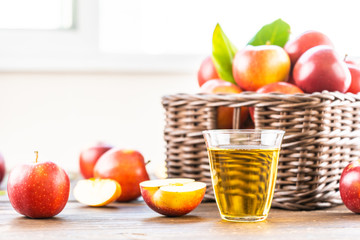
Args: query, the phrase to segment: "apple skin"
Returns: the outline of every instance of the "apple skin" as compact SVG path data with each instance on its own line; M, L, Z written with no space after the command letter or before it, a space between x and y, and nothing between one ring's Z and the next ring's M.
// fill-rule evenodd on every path
M293 71L291 70L289 74L289 79L288 77L287 83L289 83L295 85L296 85L293 77Z
M107 178L115 180L121 185L122 193L116 201L123 202L128 202L137 199L141 194L140 190L139 183L143 181L149 180L149 177L145 167L144 157L141 153L135 150L119 149L113 148L102 155L96 164L94 168L94 178Z
M295 94L304 93L300 88L293 84L286 82L277 82L275 83L269 84L264 86L256 91L258 93L270 93L274 92L288 94ZM249 107L251 119L252 118L254 121L254 107Z
M348 164L344 169L341 175L339 185L340 195L343 202L348 209L355 213L360 213L360 160L356 160Z
M220 79L212 79L203 84L200 88L200 93L215 94L237 94L243 92L240 88L234 84ZM234 109L229 107L219 107L217 117L217 129L231 129L233 121L233 113ZM240 123L242 127L248 117L248 107L242 107L241 110Z
M288 79L290 68L290 60L288 54L281 47L273 45L268 45L254 46L248 45L236 53L233 62L233 76L238 86L242 89L248 91L254 91L268 84L276 82L285 81Z
M112 148L112 146L102 144L98 144L98 145L90 147L81 151L79 158L79 165L80 171L82 175L85 179L93 178L94 177L93 172L94 167L99 158L106 152Z
M212 79L203 84L200 88L200 92L203 93L215 94L219 93L223 93L234 94L241 93L242 91L239 87L234 84L231 83L224 80L218 79Z
M349 89L346 91L349 92L356 94L360 92L360 67L357 66L352 64L347 64L348 67L351 75L351 83Z
M324 90L333 91L346 92L350 86L351 82L351 77L350 72L345 62L341 60L332 48L324 45L320 45L312 48L305 52L298 60L294 67L293 73L293 77L296 84L299 87L306 93L320 92Z
M316 46L321 45L326 45L332 48L334 48L334 46L330 39L324 34L318 31L316 31L311 30L303 33L298 36L298 37L287 42L284 47L285 51L287 52L290 58L292 66L293 65L294 65L303 53L304 53L309 49Z
M40 162L42 163L26 164L20 165L16 167L10 172L8 180L7 189L9 199L13 207L17 212L30 218L50 218L60 213L64 208L68 200L70 191L70 181L68 176L65 171L52 162Z
M206 82L212 79L218 79L220 78L218 74L212 59L211 56L207 56L202 62L198 71L198 83L200 87Z
M6 169L5 165L5 161L2 155L0 153L0 185L5 175Z
M277 83L268 84L257 90L257 93L268 93L275 92L287 94L291 94L304 93L300 88L293 84L286 82L275 82Z

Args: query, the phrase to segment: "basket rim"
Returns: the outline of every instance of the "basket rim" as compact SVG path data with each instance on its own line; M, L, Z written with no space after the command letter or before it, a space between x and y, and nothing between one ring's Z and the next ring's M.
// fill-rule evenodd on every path
M206 130L202 131L203 134L212 133L249 133L270 133L285 134L285 132L284 130L276 129L209 129L211 130Z
M162 100L164 101L175 98L179 99L190 100L188 99L197 100L230 101L240 99L238 100L245 99L248 101L257 101L260 99L265 99L268 101L272 101L279 100L277 101L300 102L310 102L333 101L340 100L338 101L360 102L360 93L356 94L348 92L347 93L335 92L323 91L321 92L307 93L287 94L275 92L269 93L260 93L249 91L245 91L240 93L234 94L226 94L220 93L216 94L200 93L178 93L163 95Z

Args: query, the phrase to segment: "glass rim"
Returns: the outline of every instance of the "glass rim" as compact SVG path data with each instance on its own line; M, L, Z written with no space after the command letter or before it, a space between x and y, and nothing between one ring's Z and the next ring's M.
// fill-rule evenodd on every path
M285 134L285 132L284 130L276 129L213 129L209 130L205 130L201 132L204 134L219 133L225 134L228 133L240 133L247 134L254 133L270 133L281 134Z

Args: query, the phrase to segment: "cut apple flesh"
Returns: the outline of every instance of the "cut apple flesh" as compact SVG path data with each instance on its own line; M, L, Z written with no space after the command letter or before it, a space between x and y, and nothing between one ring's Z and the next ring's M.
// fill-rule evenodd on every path
M178 183L174 184L170 184L166 186L161 186L160 189L161 191L174 192L187 192L196 191L200 189L206 188L206 184L201 182L188 182L186 183L182 183L184 184Z
M81 203L90 206L103 206L108 204L116 200L121 194L121 188L118 182L114 180L108 179L89 179L87 180L80 180L76 185L73 192L75 199Z
M195 181L194 179L180 178L171 178L167 179L150 180L142 182L140 184L141 187L156 187L156 188L164 186L173 185L177 185L181 184L181 185Z

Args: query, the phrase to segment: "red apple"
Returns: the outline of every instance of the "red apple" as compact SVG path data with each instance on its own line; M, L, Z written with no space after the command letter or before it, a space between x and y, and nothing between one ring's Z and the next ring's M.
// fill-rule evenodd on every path
M277 83L268 84L257 90L257 93L269 93L274 92L287 94L291 94L304 93L300 88L293 84L286 82L275 82Z
M199 69L198 72L198 83L200 87L207 81L213 79L219 79L219 76L217 72L214 64L212 60L211 56L209 56L205 58L201 64Z
M6 170L5 165L5 161L2 155L0 153L0 185L5 175Z
M325 45L329 46L333 49L333 44L328 37L324 34L320 32L316 31L306 31L293 40L288 41L284 47L285 50L288 54L290 58L292 66L293 65L294 65L301 55L309 49L315 46L321 45Z
M241 93L242 91L239 87L229 82L219 79L214 79L208 81L201 86L200 91L201 93L216 94L222 93L223 94L234 94ZM217 120L217 128L220 129L230 129L232 128L233 118L233 108L227 107L219 107L218 109ZM240 123L242 126L248 117L248 108L244 107L242 108L241 109Z
M288 83L295 85L295 82L293 77L292 70L291 70L289 74L289 76L287 82Z
M228 94L235 94L240 93L243 91L236 85L231 83L224 80L218 79L213 79L204 83L200 88L200 92L202 93L215 94L219 93Z
M93 170L96 163L101 156L102 155L113 147L104 144L100 144L88 148L84 150L80 153L79 160L79 164L81 175L86 179L95 177L93 175Z
M122 202L126 202L131 201L137 199L141 195L140 190L139 183L143 181L150 180L147 172L145 166L144 158L140 152L133 150L113 149L108 151L100 157L94 168L94 178L106 178L116 180L120 184L122 191L120 197L116 200Z
M306 93L320 92L324 90L333 91L346 92L350 86L351 82L351 77L350 72L344 61L338 57L338 56L332 48L324 45L320 45L312 48L307 51L300 57L295 65L293 72L293 77L297 86L301 88Z
M241 89L249 91L254 91L268 84L276 82L287 81L290 69L290 61L289 57L282 47L273 45L251 46L249 45L236 53L233 63L233 75L237 84Z
M292 94L303 93L303 92L300 88L293 84L286 82L278 82L270 84L269 84L262 87L257 90L257 93L269 93L274 92L288 94ZM252 107L249 108L251 117L254 121L254 108Z
M68 201L70 189L70 181L68 176L65 171L52 162L37 162L37 156L36 158L36 163L19 165L12 170L9 175L7 189L9 199L14 209L21 214L31 218L47 218L52 217L60 213L63 209Z
M344 169L341 175L339 186L340 194L342 200L346 207L350 210L355 213L360 213L360 160L356 160L356 161L349 163Z
M254 121L253 121L251 117L250 117L245 121L243 129L254 129L255 127Z
M347 64L348 67L351 75L351 83L349 89L346 91L349 92L356 94L360 92L360 67L351 64Z

